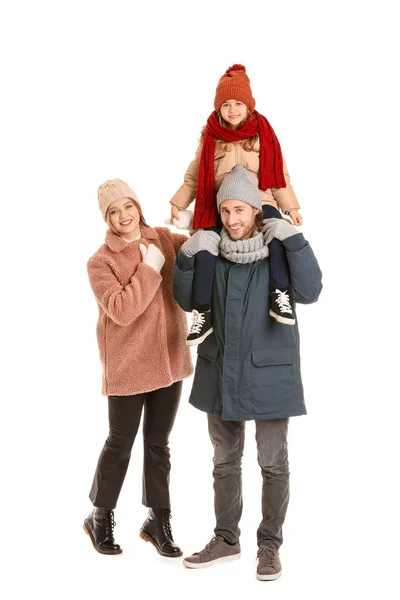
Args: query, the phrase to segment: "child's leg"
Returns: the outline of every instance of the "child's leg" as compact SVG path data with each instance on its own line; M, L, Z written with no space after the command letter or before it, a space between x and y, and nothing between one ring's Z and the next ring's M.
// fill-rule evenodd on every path
M211 307L212 297L212 290L214 277L214 273L217 257L206 251L199 251L195 257L195 270L193 286L193 322L186 341L187 345L198 345L213 331ZM206 228L220 234L221 227Z
M194 309L203 312L211 308L212 289L213 283L215 266L217 257L206 251L199 251L195 257L195 269L193 289L193 303Z
M284 247L281 241L274 238L270 243L269 248L271 279L271 289L288 289L290 285L290 277L288 264ZM265 219L274 218L282 218L281 212L271 205L263 205L263 214Z
M285 250L281 241L274 239L269 244L270 267L271 277L271 306L269 314L281 323L291 325L295 323L290 297L290 275L288 263ZM269 205L263 205L263 214L265 219L274 218L282 218L280 211Z

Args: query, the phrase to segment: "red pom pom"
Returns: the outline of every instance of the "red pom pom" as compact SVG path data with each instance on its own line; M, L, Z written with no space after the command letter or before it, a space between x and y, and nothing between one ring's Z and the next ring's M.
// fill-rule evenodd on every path
M239 64L234 64L234 65L228 68L226 72L227 74L231 72L232 71L242 71L245 73L246 73L246 69L243 65Z

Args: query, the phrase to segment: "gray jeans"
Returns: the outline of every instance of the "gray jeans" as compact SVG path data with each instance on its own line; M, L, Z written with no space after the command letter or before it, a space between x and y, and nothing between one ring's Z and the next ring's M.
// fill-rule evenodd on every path
M289 472L287 442L288 419L279 419L275 420L256 420L256 438L259 463L262 475L262 520L257 531L258 546L268 546L278 549L282 543L282 528L285 518L289 500ZM215 535L221 535L228 541L234 543L239 539L240 534L239 523L243 508L241 467L245 437L245 422L237 421L226 421L212 415L208 415L209 434L214 448L214 503L216 519Z

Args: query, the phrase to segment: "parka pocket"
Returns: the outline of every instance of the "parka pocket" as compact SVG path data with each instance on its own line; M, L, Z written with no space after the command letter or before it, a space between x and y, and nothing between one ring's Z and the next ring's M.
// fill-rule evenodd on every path
M299 357L297 348L286 348L253 350L251 356L251 400L255 414L265 414L288 410L293 404L302 392L299 363Z
M261 367L274 366L287 365L291 365L298 356L296 348L281 348L279 349L261 349L252 351L252 362L254 366Z

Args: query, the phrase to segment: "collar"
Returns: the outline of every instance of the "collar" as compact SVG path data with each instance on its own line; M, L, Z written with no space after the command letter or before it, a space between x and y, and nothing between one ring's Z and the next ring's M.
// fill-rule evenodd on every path
M149 240L156 240L158 237L157 232L152 228L144 225L141 229L141 237L134 241L129 243L124 240L119 235L114 234L109 228L106 233L105 243L109 248L112 252L118 253L123 250L127 247L135 246L135 244L139 244L143 239Z

